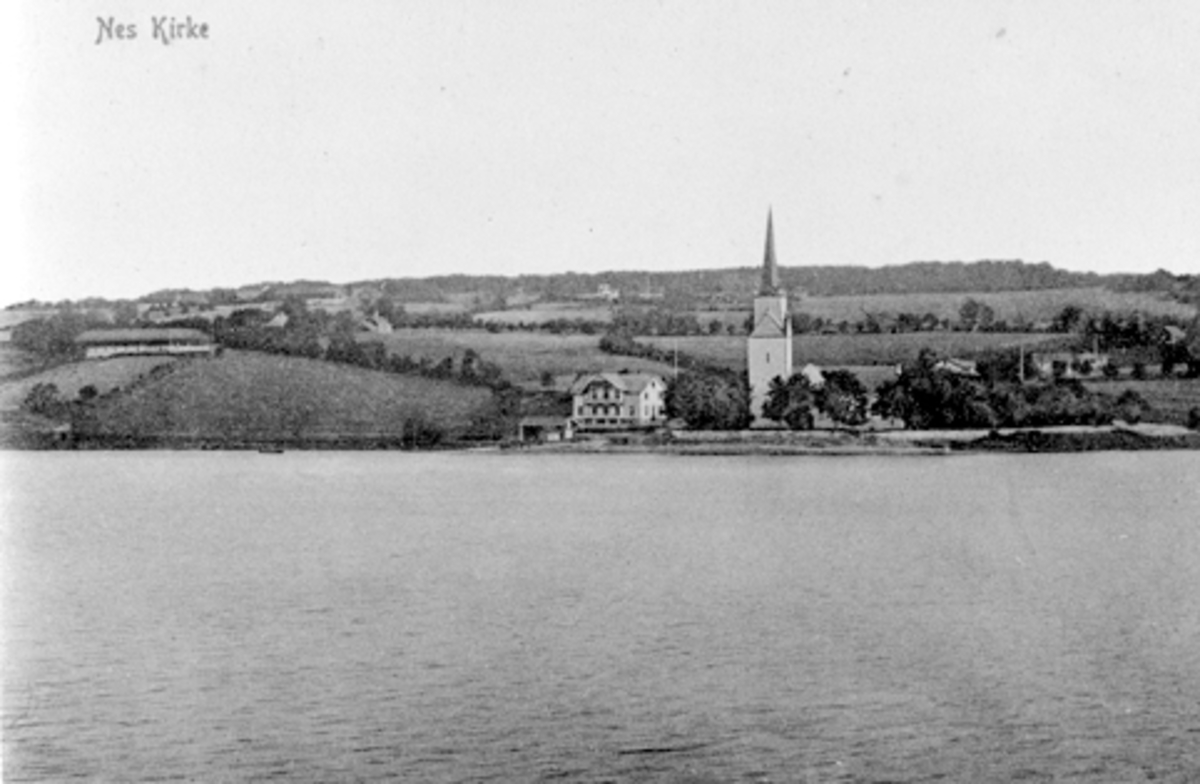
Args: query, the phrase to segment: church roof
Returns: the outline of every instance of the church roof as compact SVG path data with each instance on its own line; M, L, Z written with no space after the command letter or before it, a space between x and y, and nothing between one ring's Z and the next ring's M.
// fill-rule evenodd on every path
M750 337L758 338L765 337L786 337L786 331L784 323L771 312L765 312L759 320L755 323L752 331Z
M773 215L769 209L768 217L766 243L764 254L764 260L760 290L760 294L776 294L780 289L780 283L774 245L773 228Z

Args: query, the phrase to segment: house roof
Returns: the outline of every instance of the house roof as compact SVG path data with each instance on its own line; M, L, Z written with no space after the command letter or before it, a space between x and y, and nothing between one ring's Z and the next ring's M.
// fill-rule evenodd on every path
M810 385L818 388L824 385L825 381L824 375L822 369L818 366L809 362L797 372L802 375L808 380Z
M206 334L196 329L184 328L159 328L141 329L132 328L128 329L102 329L85 331L76 338L76 344L133 344L156 343L211 343L211 338Z
M605 372L585 375L576 380L571 389L571 394L579 394L594 382L601 381L628 393L639 394L650 384L654 382L664 383L660 376L654 374Z
M522 417L519 422L521 426L550 427L564 427L570 425L570 416L537 415Z
M935 369L942 370L958 375L967 376L978 376L977 364L973 361L954 358L948 358L939 361L934 365Z

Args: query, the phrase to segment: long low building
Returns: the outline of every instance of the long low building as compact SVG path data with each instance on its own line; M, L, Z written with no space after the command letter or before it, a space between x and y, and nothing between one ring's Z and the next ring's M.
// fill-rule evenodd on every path
M182 328L159 328L137 329L119 329L87 330L76 338L76 343L84 348L86 359L131 355L213 355L216 347L210 336L196 329Z

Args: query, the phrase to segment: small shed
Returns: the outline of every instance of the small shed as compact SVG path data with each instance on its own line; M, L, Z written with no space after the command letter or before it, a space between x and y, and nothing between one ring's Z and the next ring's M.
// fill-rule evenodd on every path
M570 440L574 434L574 425L569 417L545 415L538 416L528 416L521 419L519 423L519 439L523 441L544 442L556 442Z

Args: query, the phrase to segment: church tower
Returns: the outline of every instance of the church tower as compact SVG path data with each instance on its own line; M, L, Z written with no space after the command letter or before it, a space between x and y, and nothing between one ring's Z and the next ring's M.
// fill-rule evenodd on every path
M767 227L765 253L760 288L754 300L753 326L747 341L747 359L753 426L759 427L773 425L771 421L763 418L762 411L772 379L778 377L786 381L792 374L792 329L789 315L786 291L780 285L774 245L772 214L769 210Z

